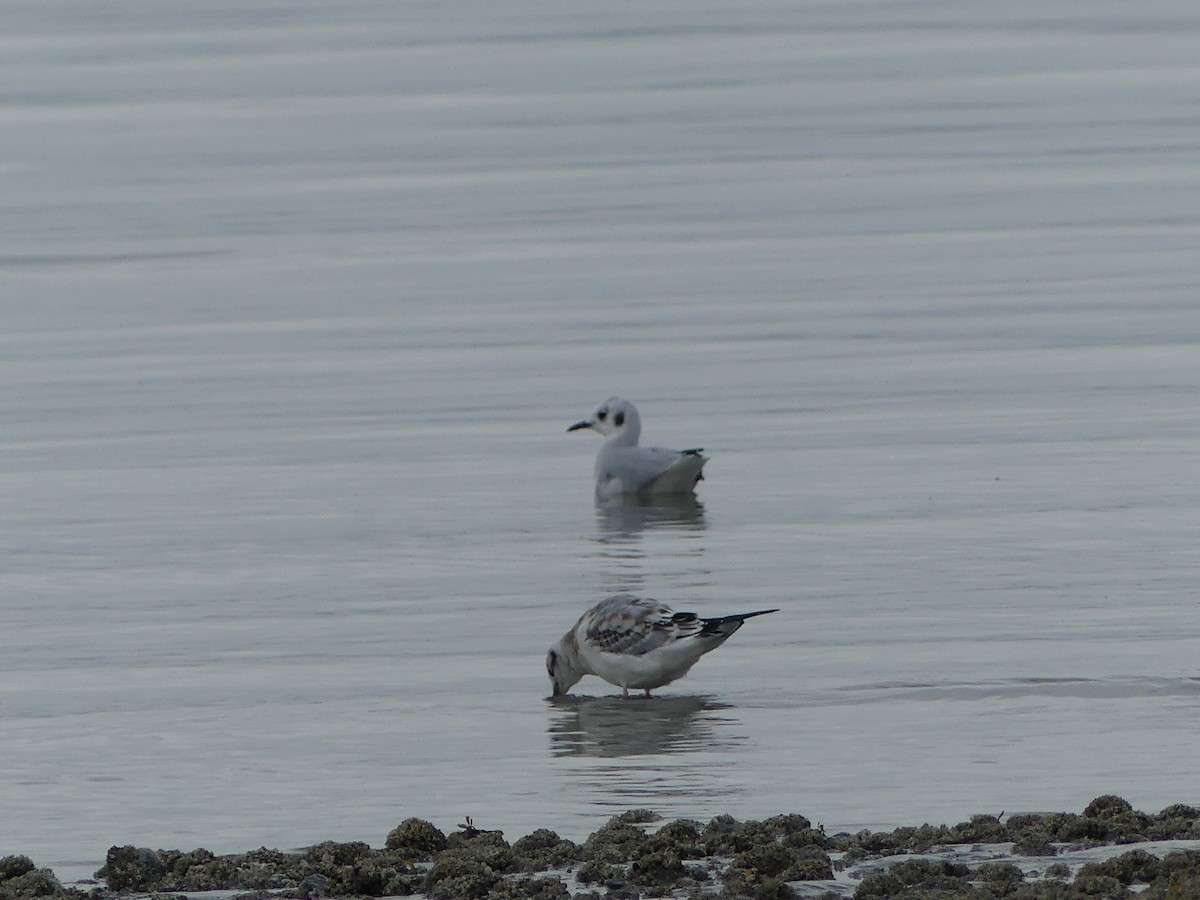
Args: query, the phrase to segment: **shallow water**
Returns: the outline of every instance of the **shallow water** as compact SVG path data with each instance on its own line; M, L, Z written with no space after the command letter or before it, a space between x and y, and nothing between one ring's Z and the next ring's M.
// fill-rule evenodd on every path
M0 233L3 589L0 593L1 852L22 852L68 876L92 871L112 843L233 851L383 836L407 815L525 833L543 824L577 839L630 805L678 816L804 814L833 830L961 820L976 812L1072 809L1110 791L1147 810L1196 799L1195 736L1200 717L1197 614L1200 162L1195 84L1200 13L1193 5L1021 4L979 10L896 3L620 6L605 10L466 4L82 4L7 4L0 101L6 132ZM651 701L620 702L590 678L566 702L548 702L544 650L592 602L621 589L713 615L780 605ZM589 479L598 438L564 430L613 392L638 401L647 442L704 448L711 458L696 503L654 508L595 507Z

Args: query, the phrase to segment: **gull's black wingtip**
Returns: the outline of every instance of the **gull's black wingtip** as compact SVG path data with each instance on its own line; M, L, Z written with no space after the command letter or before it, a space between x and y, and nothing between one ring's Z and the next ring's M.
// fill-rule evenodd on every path
M773 608L771 609L761 610L744 614L740 614L736 616L731 616L727 618L747 619L753 617L776 612L779 611L779 608Z
M776 608L739 614L729 615L713 618L701 619L702 627L700 634L704 636L710 636L720 632L722 626L728 623L737 623L738 628L746 619L780 611Z

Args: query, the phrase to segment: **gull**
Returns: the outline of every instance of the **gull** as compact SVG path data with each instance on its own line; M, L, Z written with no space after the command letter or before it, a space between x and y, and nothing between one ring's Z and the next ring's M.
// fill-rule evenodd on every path
M707 461L700 448L678 451L665 448L638 446L641 426L637 408L629 401L619 397L611 397L598 407L592 418L577 422L568 428L568 432L589 428L609 437L597 455L594 470L596 496L603 498L634 494L655 495L689 493L703 477L702 468Z
M621 593L602 601L584 613L573 627L548 650L546 664L554 696L563 695L586 674L595 675L621 688L626 698L631 688L644 690L647 698L651 691L683 677L704 654L720 646L749 618L778 611L774 609L704 619L691 612L675 612L662 602Z

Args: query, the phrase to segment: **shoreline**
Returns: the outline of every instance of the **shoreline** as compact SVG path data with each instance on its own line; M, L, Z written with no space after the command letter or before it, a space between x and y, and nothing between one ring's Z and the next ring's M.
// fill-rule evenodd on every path
M630 900L643 897L711 897L740 898L937 896L942 897L1200 897L1200 809L1176 803L1155 814L1140 812L1116 795L1102 795L1078 813L980 814L954 826L904 826L887 832L829 833L800 814L780 814L761 821L718 816L706 823L684 819L665 821L649 810L631 810L614 817L579 844L543 827L510 843L501 832L479 827L469 819L448 835L426 820L409 818L392 830L378 850L361 841L326 841L293 853L264 848L219 857L203 849L187 851L113 845L93 879L63 884L54 872L19 854L0 858L0 899L53 898L80 900L117 895L203 895L215 892L248 900L287 898L415 896L444 900L459 898Z

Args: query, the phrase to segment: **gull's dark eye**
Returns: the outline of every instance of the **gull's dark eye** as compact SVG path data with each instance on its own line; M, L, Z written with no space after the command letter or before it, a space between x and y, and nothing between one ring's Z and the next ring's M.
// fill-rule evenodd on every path
M623 411L618 411L615 415L613 420L615 425L619 427L623 425L625 420L625 416Z
M604 421L607 416L608 412L606 408L601 408L597 413L597 419L600 421Z

